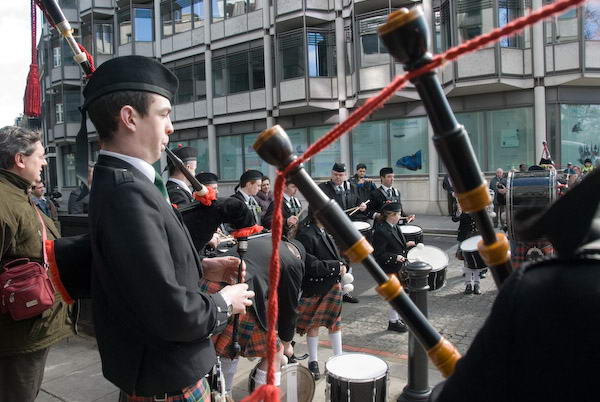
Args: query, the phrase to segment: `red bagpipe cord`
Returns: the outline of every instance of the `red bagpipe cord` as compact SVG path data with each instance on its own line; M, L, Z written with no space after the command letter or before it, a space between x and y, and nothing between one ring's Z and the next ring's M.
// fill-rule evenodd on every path
M280 276L279 253L279 245L281 237L283 220L281 210L285 177L300 164L305 162L353 128L382 105L393 95L402 88L411 80L437 68L465 54L473 52L489 44L497 42L500 38L518 33L526 27L538 22L553 15L561 13L568 9L582 4L586 0L559 0L527 15L512 21L503 27L495 29L486 34L474 38L439 55L435 55L430 63L422 67L397 77L374 97L369 99L345 120L337 125L312 145L301 155L282 171L278 171L274 191L274 203L275 207L272 228L272 241L273 249L270 264L268 306L268 364L267 383L257 389L250 395L243 399L243 402L252 402L259 401L272 402L279 401L279 389L274 385L275 373L275 357L277 352L275 324L278 316L278 307L277 290Z
M32 117L39 117L41 114L41 92L39 78L39 71L37 61L36 36L36 6L34 0L31 0L31 37L32 55L29 73L28 72L26 87L24 97L24 115Z

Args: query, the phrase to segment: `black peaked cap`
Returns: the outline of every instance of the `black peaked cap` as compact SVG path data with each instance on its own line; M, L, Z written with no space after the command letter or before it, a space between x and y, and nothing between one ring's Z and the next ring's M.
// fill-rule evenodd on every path
M181 146L172 150L175 155L177 156L184 162L195 160L197 160L197 156L198 152L196 148L192 147L185 147Z
M341 163L335 162L332 168L333 171L340 172L346 172L346 167L344 163Z
M382 208L382 212L388 211L389 212L401 212L401 207L400 203L396 202L386 203Z
M196 175L196 179L201 183L205 185L218 183L218 177L216 174L209 172L202 172Z
M178 80L176 76L159 62L153 59L141 56L133 55L111 59L100 65L92 75L83 92L85 100L83 107L85 108L95 100L104 95L115 92L122 91L140 91L154 93L165 97L172 101L177 90L178 86Z

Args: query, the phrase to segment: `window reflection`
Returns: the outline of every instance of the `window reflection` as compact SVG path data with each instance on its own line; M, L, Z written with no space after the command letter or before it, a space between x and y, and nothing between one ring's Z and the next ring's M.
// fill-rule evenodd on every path
M591 2L588 2L583 9L584 15L584 25L583 29L584 39L589 40L600 40L600 4Z
M153 13L152 9L146 8L134 8L135 22L135 41L150 42L153 40Z

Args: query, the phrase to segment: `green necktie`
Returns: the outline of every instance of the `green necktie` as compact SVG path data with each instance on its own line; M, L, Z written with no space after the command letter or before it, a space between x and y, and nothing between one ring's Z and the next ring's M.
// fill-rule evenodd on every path
M161 177L158 173L159 172L155 172L155 175L154 184L169 204L170 204L170 201L166 187Z

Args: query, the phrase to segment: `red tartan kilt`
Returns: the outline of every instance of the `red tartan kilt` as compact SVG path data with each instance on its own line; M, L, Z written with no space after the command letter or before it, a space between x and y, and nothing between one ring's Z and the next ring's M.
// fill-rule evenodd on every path
M340 283L335 283L328 292L328 293L322 296L302 297L299 302L298 309L298 317L296 327L297 334L303 335L311 328L326 327L332 332L336 332L340 330L342 302L342 288Z
M515 248L511 250L511 259L512 265L514 270L521 268L522 265L527 262L532 261L531 257L527 256L527 253L530 249L535 248L539 249L544 256L552 255L556 253L550 242L545 241L531 242L523 242L517 241L513 244Z
M238 342L241 348L241 356L248 357L267 357L268 342L267 333L258 322L254 311L251 307L246 313L240 316L238 328ZM235 358L230 349L233 336L233 318L231 318L223 333L213 336L212 339L217 355L230 358ZM217 293L227 284L208 281L204 279L200 279L200 291L211 293Z

